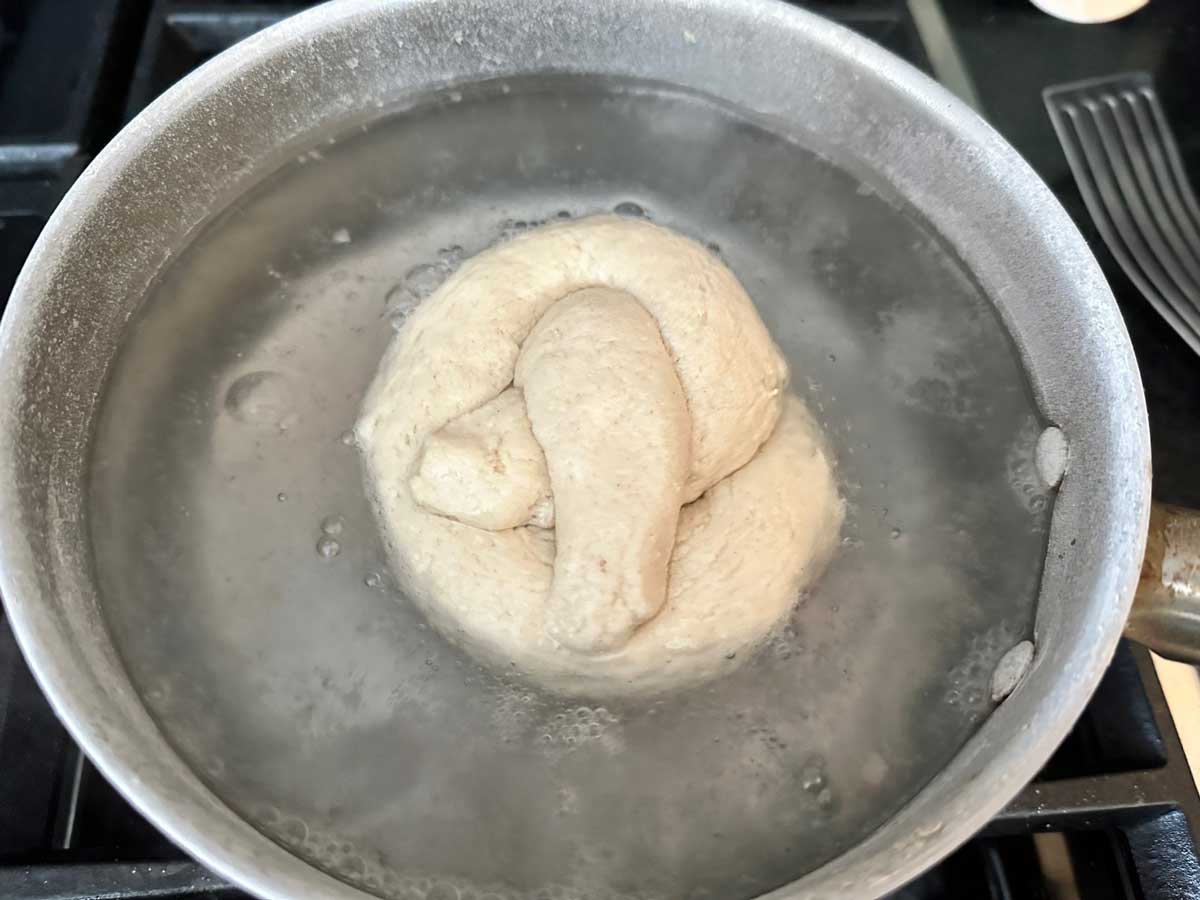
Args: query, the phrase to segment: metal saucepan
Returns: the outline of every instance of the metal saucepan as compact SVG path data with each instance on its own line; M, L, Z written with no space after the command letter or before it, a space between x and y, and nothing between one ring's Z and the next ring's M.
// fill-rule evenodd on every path
M368 2L324 5L226 51L155 102L104 150L55 212L19 279L0 334L0 587L23 651L62 719L103 773L162 830L206 865L262 897L875 897L913 877L981 827L1036 773L1081 711L1120 638L1138 582L1150 516L1147 420L1134 359L1111 295L1083 240L1047 189L993 131L936 84L852 33L784 5L751 0ZM557 698L477 663L427 627L387 571L353 448L343 441L398 314L468 255L541 219L613 209L636 212L713 244L750 291L828 437L848 511L839 553L787 625L730 677L666 697L614 700ZM1160 638L1196 604L1186 516L1166 513L1152 546L1137 637ZM1177 654L1195 638L1175 627Z

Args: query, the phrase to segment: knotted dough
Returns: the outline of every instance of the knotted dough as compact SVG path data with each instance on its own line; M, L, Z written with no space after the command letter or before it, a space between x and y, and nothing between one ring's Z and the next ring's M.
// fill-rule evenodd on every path
M644 692L697 681L730 668L780 620L827 559L841 526L842 506L817 427L799 400L786 394L787 367L742 287L726 266L698 244L643 220L600 216L539 228L471 258L413 313L391 343L365 399L356 432L392 561L406 589L440 631L490 662L515 666L554 689L569 693Z

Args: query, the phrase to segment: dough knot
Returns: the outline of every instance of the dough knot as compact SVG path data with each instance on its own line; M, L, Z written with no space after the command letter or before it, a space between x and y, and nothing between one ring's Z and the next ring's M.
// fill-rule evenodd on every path
M798 399L786 396L787 366L738 280L717 258L696 243L645 221L602 216L537 229L470 259L410 317L386 354L357 427L371 486L403 582L444 632L491 658L506 659L566 690L619 682L632 687L673 683L718 670L731 653L760 638L793 602L800 582L819 570L840 524L841 505L815 425Z

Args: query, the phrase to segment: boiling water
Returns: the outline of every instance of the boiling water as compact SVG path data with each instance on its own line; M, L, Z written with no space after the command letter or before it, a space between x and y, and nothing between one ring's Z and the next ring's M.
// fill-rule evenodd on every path
M387 896L433 898L556 897L728 898L752 896L794 879L856 842L897 809L950 759L990 710L989 677L1000 656L1030 633L1051 504L1034 459L1042 424L1013 349L991 308L945 246L879 184L859 181L784 136L703 100L647 87L548 80L471 87L315 142L206 227L164 271L135 321L106 395L94 445L91 524L107 619L133 678L167 737L218 795L276 841L348 882ZM612 210L666 224L711 245L743 281L791 365L793 384L826 430L848 514L838 555L786 624L732 676L682 693L636 701L555 698L525 683L518 672L484 670L427 626L388 571L349 430L392 329L468 255L544 220Z

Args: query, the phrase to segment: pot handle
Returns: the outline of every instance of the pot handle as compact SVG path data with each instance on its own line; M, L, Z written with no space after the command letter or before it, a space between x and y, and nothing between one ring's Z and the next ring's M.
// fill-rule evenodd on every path
M1125 635L1167 658L1200 665L1200 511L1155 503L1152 504L1146 552L1132 611L1125 628Z

